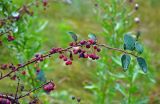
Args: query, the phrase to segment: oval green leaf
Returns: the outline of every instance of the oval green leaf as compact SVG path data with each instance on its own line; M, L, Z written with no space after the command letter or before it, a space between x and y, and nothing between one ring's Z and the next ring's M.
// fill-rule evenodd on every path
M69 36L70 34L72 38L75 42L78 40L77 34L76 36L76 33L72 32L68 32Z
M143 46L138 42L136 42L135 45L135 49L139 54L143 53Z
M140 67L144 73L147 73L148 67L147 69L147 64L144 58L140 57L137 57L137 61Z
M121 58L121 60L122 66L124 71L127 71L128 68L131 60L131 57L127 54L123 54Z
M136 42L135 38L134 38L130 35L129 34L125 34L124 37L124 47L125 45L124 49L133 51L135 47L135 40Z

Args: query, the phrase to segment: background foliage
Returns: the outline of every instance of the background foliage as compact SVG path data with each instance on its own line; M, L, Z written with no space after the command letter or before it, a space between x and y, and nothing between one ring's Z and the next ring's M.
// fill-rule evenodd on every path
M45 71L45 76L48 79L53 79L57 86L55 91L46 97L42 102L48 104L47 100L48 101L53 102L59 104L64 104L78 103L70 98L73 96L81 98L81 104L102 104L107 102L112 104L121 103L125 104L129 103L134 104L146 104L150 103L152 104L156 104L160 103L159 86L159 56L159 41L158 34L160 33L159 29L160 27L158 23L160 14L159 9L160 4L159 0L142 0L136 1L140 4L140 9L129 21L135 25L126 27L120 26L116 31L114 23L123 23L123 21L116 21L116 19L113 24L107 24L110 19L111 18L107 18L108 14L116 18L116 14L124 8L127 8L128 11L133 8L133 4L126 4L125 6L115 7L113 12L113 13L104 12L104 3L100 0L95 1L93 0L75 0L70 4L59 0L55 1L49 0L49 4L47 10L42 10L45 8L33 8L34 15L32 17L26 16L22 19L23 23L16 23L15 25L19 27L18 32L13 34L19 38L15 41L7 46L5 44L9 44L5 41L4 46L0 47L0 63L7 63L12 62L14 63L23 62L31 58L35 53L39 52L44 53L42 50L48 50L53 47L66 47L71 40L66 32L73 31L79 34L79 38L86 39L89 33L95 33L101 43L105 43L110 45L114 47L118 47L123 48L122 41L124 33L132 31L136 31L137 26L132 22L137 15L141 18L141 22L140 29L142 33L140 40L143 44L145 48L143 56L147 59L147 63L149 63L149 70L147 74L142 73L139 69L139 67L135 65L136 62L132 60L131 66L127 72L123 72L121 66L119 65L120 61L120 54L107 50L103 50L101 54L101 59L97 62L90 61L84 60L75 61L72 66L65 66L63 62L57 59L58 56L54 56L50 61L46 61L40 64L40 68ZM15 90L11 87L15 87L15 82L5 79L5 81L0 81L0 92L10 92ZM30 1L24 1L14 0L13 4L18 7ZM34 74L35 68L34 66L30 66L31 71L27 71L27 77L31 76L36 77ZM36 92L40 94L40 99L47 95L42 92ZM32 87L36 86L37 83L33 84L31 80L28 82L32 84ZM110 0L114 6L116 6L115 0ZM29 79L23 78L24 82ZM98 8L94 5L98 3ZM102 21L103 15L105 19ZM19 44L22 48L18 48ZM13 53L9 54L11 50ZM11 7L12 9L17 7ZM109 30L108 32L105 30Z

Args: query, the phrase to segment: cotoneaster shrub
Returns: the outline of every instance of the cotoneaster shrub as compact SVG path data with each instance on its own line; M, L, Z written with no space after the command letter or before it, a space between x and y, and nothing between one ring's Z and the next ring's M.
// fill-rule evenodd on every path
M119 52L122 54L121 59L122 66L125 72L126 71L127 71L129 66L131 62L131 57L136 60L137 64L145 74L147 71L147 66L146 62L144 58L139 55L143 53L143 48L138 39L139 38L139 34L137 34L137 37L133 37L130 33L126 33L123 37L123 48L119 48L111 47L113 41L110 43L111 45L101 43L98 39L95 34L92 33L88 35L90 39L84 40L78 40L76 33L72 32L68 32L68 34L72 37L73 41L73 42L69 43L69 46L65 48L60 47L56 48L55 47L50 50L47 52L42 53L38 53L37 50L39 50L39 45L35 46L29 50L26 50L29 52L24 52L24 55L22 59L23 52L19 52L25 49L26 44L28 40L29 41L33 38L37 38L38 37L30 36L33 37L31 38L24 35L19 36L17 30L20 27L24 25L22 22L27 21L23 18L27 18L31 19L27 16L31 16L35 14L32 12L34 11L30 10L30 7L34 6L38 7L40 2L37 0L36 1L27 5L25 5L21 8L19 8L17 12L11 10L15 10L13 5L13 8L11 7L10 11L5 9L2 10L3 16L4 19L0 20L1 26L1 33L2 37L0 42L2 46L5 42L6 40L9 42L13 42L14 45L10 49L15 49L17 53L20 53L20 56L17 55L18 59L18 64L8 63L10 64L2 64L1 67L2 70L0 79L2 82L4 78L9 78L18 82L17 85L15 94L8 94L2 93L0 96L0 102L5 104L9 104L14 103L19 104L21 99L22 99L28 96L33 92L37 92L41 87L43 89L45 93L48 93L54 90L56 85L53 81L47 81L44 75L44 73L39 64L45 62L47 58L48 60L53 54L58 54L60 59L64 61L66 66L68 65L72 65L74 60L74 56L91 60L98 60L103 56L100 56L100 52L102 52L103 48L113 51ZM32 89L28 91L24 91L25 87L25 85L20 85L21 80L27 82L28 78L32 81L27 83L31 83ZM12 1L3 1L1 4L3 9L7 5L12 5ZM47 0L43 0L41 4L45 10L48 4ZM137 16L134 20L138 25L140 23L140 19ZM103 95L101 100L101 97L99 101L100 104L104 103L104 101L105 97ZM34 100L33 100L28 103L32 104L36 103L37 99L35 96ZM136 4L134 10L138 10L138 4ZM34 75L36 73L37 77L35 79ZM29 67L31 66L29 65L34 64L34 66ZM7 73L2 71L7 70ZM78 102L80 102L80 99L77 99ZM26 31L27 31L27 27L26 29L22 29ZM30 74L29 75L28 77L26 73ZM26 92L26 94L22 94L24 92ZM117 29L119 29L118 26ZM134 1L129 1L132 2ZM26 17L24 16L27 15ZM35 55L34 57L32 56ZM34 70L29 70L32 69ZM71 98L74 99L76 98Z

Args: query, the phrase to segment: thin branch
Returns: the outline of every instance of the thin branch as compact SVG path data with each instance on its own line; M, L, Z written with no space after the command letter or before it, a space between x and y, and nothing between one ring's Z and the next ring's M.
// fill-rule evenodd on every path
M27 62L27 63L22 65L18 67L14 70L11 71L7 74L1 77L0 78L1 81L2 79L7 77L11 75L13 73L17 71L19 71L19 69L23 68L29 65L38 61L39 61L39 60L35 58L31 60ZM117 48L114 48L104 44L95 44L95 45L106 48L111 50L118 51L122 53L130 54L131 55L135 57L139 57L133 53L131 53L127 51ZM84 45L77 44L76 46L71 46L67 48L61 50L57 52L56 53L61 53L59 52L71 51L69 50L75 47L82 46ZM48 52L47 54L43 55L42 56L43 59L47 59L45 58L52 56L50 55L56 54L54 53L52 53Z
M18 90L19 90L20 78L18 76L18 82L16 90L15 99L17 99Z
M135 57L139 57L133 53L128 52L124 50L118 48L114 48L104 44L97 44L95 45L99 46L112 50L118 51L122 53L129 54Z
M31 90L27 93L24 95L22 95L16 99L20 99L23 98L27 96L31 93L39 89L48 84L52 82L52 80L48 82L44 84L43 84L40 86Z
M5 94L0 94L0 97L3 98L10 100L13 104L19 104L19 102L17 100L16 101L14 96L10 96Z

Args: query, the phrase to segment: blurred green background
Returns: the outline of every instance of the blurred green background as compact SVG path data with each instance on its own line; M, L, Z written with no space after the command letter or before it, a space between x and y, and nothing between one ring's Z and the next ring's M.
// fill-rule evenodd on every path
M39 34L43 36L42 47L43 48L39 50L48 50L53 47L66 47L71 40L70 37L65 33L68 31L73 31L79 34L80 39L84 39L88 37L88 33L93 33L98 34L102 32L102 27L100 23L98 23L96 15L94 11L96 7L95 6L95 0L73 0L72 4L62 1L64 0L49 0L49 4L47 10L42 10L38 12L38 18L46 22L46 26L44 30ZM95 100L93 94L89 91L84 89L84 84L82 83L89 82L95 82L98 80L94 79L93 73L96 69L94 67L96 64L96 62L89 62L86 60L81 60L75 61L73 65L66 67L62 61L56 59L56 55L51 61L48 66L49 66L49 71L45 72L48 79L53 79L55 82L57 87L55 92L53 94L55 104L70 104L75 102L71 100L71 96L81 97L82 101L81 104L93 104ZM160 41L159 35L160 33L160 0L134 0L139 3L140 9L138 12L138 16L140 17L142 22L140 27L142 31L142 36L143 42L148 49L151 53L151 58L150 56L151 63L148 64L155 66L155 69L152 71L155 79L155 83L154 83L149 91L144 89L148 87L143 85L144 91L148 93L149 99L152 104L152 100L156 100L154 101L158 102L154 104L160 104L160 77L159 79L160 71L159 69L160 65L160 53L159 55L160 49L159 45ZM0 81L0 91L7 92L14 91L11 87L6 88L6 86L11 86L15 86L15 83L6 79L6 83ZM0 63L8 62L9 56L3 57L8 51L2 48L0 52ZM23 4L29 1L22 0L18 1L14 0L15 3ZM141 83L141 81L137 79L136 83ZM100 38L102 37L97 37Z

